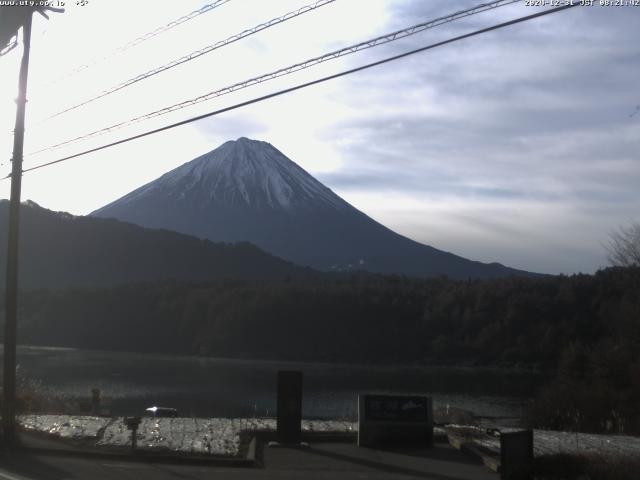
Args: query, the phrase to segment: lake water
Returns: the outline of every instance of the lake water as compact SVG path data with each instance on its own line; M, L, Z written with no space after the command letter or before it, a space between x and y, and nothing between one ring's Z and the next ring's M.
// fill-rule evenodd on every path
M18 347L19 374L40 381L44 390L75 397L89 398L91 388L101 388L103 398L111 400L112 413L116 415L141 414L146 407L157 405L177 408L182 415L231 417L274 416L276 404L276 376L278 370L299 370L304 373L303 414L305 418L357 419L357 393L392 393L429 395L434 398L434 407L449 405L471 411L478 416L506 419L521 416L543 378L528 372L477 368L441 367L386 367L209 358L190 356L176 356L37 347Z

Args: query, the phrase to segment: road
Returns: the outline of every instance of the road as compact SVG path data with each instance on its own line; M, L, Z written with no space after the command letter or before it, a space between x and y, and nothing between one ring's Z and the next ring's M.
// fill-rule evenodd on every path
M215 466L164 464L142 462L88 458L76 455L37 454L20 451L0 453L0 480L122 480L156 480L175 479L188 480L211 479L256 479L261 480L292 479L351 479L392 480L399 479L466 480L496 480L500 478L473 459L450 447L442 445L427 452L385 452L377 450L361 449L351 444L326 444L313 445L307 449L264 448L264 468L239 468Z

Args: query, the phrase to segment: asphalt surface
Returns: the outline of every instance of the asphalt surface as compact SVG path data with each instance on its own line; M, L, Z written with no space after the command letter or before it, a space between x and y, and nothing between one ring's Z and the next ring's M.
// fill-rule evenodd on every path
M351 443L317 443L301 449L264 447L259 450L262 466L253 468L239 468L219 466L156 463L152 462L129 461L125 458L114 459L88 458L81 455L62 455L56 452L36 453L25 451L0 451L0 480L68 480L72 479L95 480L112 479L153 480L176 479L188 480L209 479L337 479L422 479L445 480L496 480L500 477L490 471L475 459L445 444L438 444L432 449L421 449L388 451L360 448Z

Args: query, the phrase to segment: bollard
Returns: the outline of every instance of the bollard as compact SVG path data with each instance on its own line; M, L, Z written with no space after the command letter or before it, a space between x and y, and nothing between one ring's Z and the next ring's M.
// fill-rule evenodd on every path
M302 372L298 371L278 371L277 398L277 441L281 444L300 444L301 440L302 393Z

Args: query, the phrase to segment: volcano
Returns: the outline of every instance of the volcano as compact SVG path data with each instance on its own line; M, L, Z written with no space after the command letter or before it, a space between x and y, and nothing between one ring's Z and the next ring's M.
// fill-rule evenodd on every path
M530 274L495 263L488 264L470 260L417 242L392 231L349 204L270 144L266 142L242 138L225 144L167 173L91 214L96 217L113 218L151 228L167 229L217 242L250 242L277 256L295 263L325 271L365 270L380 273L427 277L443 275L458 279L499 277Z

